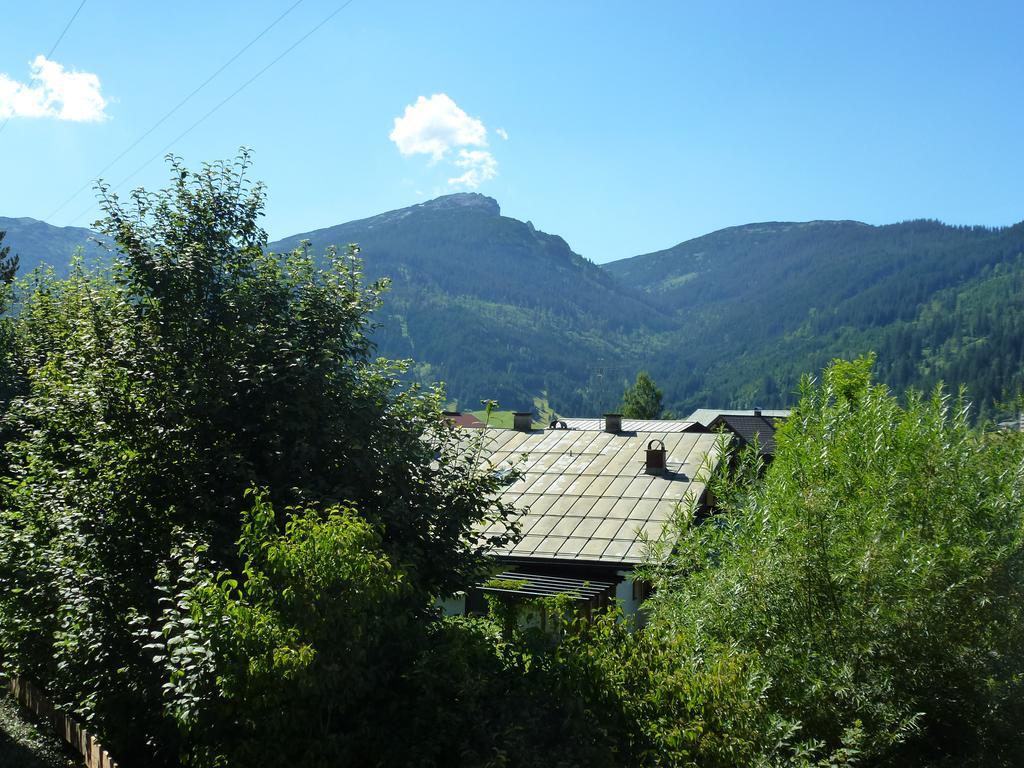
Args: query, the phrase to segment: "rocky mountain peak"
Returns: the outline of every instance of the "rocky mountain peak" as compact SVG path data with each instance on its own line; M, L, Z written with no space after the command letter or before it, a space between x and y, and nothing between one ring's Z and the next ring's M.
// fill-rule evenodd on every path
M436 210L450 210L472 208L480 209L495 216L500 215L500 207L498 202L494 199L479 193L455 193L436 198L414 206L414 208L424 208Z

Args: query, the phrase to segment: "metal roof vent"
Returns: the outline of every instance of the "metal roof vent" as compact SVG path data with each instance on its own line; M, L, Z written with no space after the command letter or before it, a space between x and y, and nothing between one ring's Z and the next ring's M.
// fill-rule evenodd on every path
M613 413L604 413L605 424L604 431L610 433L620 433L622 430L622 415Z
M653 439L647 444L646 454L645 471L649 474L662 474L666 468L666 460L667 452L664 443L659 439Z
M517 431L528 432L532 431L532 412L514 412L513 415L514 419L513 424L513 428Z
M549 425L549 429L558 429L567 430L569 425L563 420L553 419Z

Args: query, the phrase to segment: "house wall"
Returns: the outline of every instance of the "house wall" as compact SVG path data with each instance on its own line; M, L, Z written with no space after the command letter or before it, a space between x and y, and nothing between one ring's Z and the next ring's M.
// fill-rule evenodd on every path
M616 587L616 597L619 602L625 617L632 616L638 612L641 601L634 597L633 571L618 571L617 575L623 579Z
M435 600L435 604L442 609L443 615L448 616L462 616L466 614L466 596L463 591L447 598L439 598Z
M616 582L614 589L609 595L617 601L622 610L623 618L631 618L641 626L646 623L640 610L643 600L650 591L649 585L643 583L635 584L632 569L628 567L614 570L599 566L552 562L539 562L535 560L515 562L526 572L543 573L548 575ZM437 604L443 608L446 615L465 615L467 611L484 613L487 609L483 591L475 587L466 594L444 600L438 600ZM536 617L529 617L524 626L537 623Z

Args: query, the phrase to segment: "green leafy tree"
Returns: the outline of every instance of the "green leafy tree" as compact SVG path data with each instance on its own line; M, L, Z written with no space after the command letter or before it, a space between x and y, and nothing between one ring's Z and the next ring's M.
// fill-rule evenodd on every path
M1024 743L1017 725L1024 714L1024 550L1022 536L1024 517L1024 441L1020 434L983 434L970 428L965 400L909 394L903 408L884 386L872 383L870 359L830 365L819 385L805 378L799 407L777 434L777 457L762 481L757 479L757 457L749 453L737 475L716 482L721 513L706 523L684 530L674 555L650 574L657 584L650 630L678 644L680 670L703 669L733 659L763 682L750 705L764 706L792 729L793 743L807 755L836 762L841 754L869 764L916 765L1014 765L1024 757Z
M13 394L14 386L13 336L12 322L7 316L0 319L0 413ZM12 287L19 264L19 256L10 254L10 247L2 245L7 233L0 230L0 316L5 315L12 302Z
M23 380L17 358L15 347L14 320L7 314L13 302L13 284L19 264L18 255L11 255L9 246L2 245L7 233L0 230L0 477L5 475L6 461L2 453L2 448L11 437L11 432L3 419L11 399L16 395Z
M165 643L155 645L169 672L169 708L186 733L185 758L190 765L259 765L275 759L281 745L287 745L290 758L303 765L363 764L380 752L386 738L377 718L394 707L405 686L401 676L423 641L424 627L408 604L416 589L407 573L390 561L379 532L351 507L289 509L284 522L262 494L255 494L253 507L244 516L238 548L243 561L242 580L227 574L205 578L174 596L163 618ZM177 557L191 556L196 550L185 548Z
M3 241L6 236L6 232L0 230L0 284L5 286L9 285L13 282L19 263L18 255L10 256L10 246L4 246ZM0 306L0 311L6 308L6 302Z
M656 419L660 417L662 410L662 400L663 394L646 371L642 371L637 374L634 384L626 388L623 394L621 412L624 417L638 419Z
M408 572L406 614L429 618L433 599L471 582L492 543L472 535L476 520L505 517L509 510L493 501L498 481L478 468L457 433L440 414L443 393L401 386L402 365L375 358L367 335L385 283L364 284L355 247L314 260L304 247L283 256L266 252L266 235L258 225L264 202L263 187L246 179L250 159L244 152L235 163L209 165L194 174L172 158L172 186L156 193L137 190L126 203L101 186L105 218L98 227L115 245L107 271L75 263L67 280L42 272L31 279L16 325L17 356L26 376L25 393L12 401L6 421L14 436L6 448L9 469L0 516L0 650L9 668L31 674L50 688L62 705L96 725L124 762L176 762L179 751L179 723L165 714L165 668L153 662L152 633L162 636L163 599L179 568L171 555L192 539L206 552L200 570L223 569L242 582L245 557L236 548L247 488L262 488L283 528L288 506L327 510L343 502L374 530L382 554Z

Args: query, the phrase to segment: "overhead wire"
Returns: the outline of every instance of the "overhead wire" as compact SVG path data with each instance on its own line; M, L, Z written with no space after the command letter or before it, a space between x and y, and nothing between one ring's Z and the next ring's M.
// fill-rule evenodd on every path
M100 177L163 124L211 82L287 16L305 0L297 0L247 43L180 101L160 118L154 124L94 175L93 179ZM83 192L92 186L93 180L89 179L46 217L47 221L51 220L58 213Z
M51 59L54 53L67 32L79 14L82 8L85 4L87 0L82 0L81 2L71 17L68 21L55 42L49 51L46 57L47 59Z
M51 47L45 58L51 59L54 53L87 1L88 0L82 0L75 11L65 25L57 39ZM0 133L2 133L11 118L9 115L0 125Z
M284 50L277 56L186 129L169 142L164 148L141 164L131 173L116 184L110 187L110 191L115 191L137 175L155 160L166 155L175 144L194 130L272 67L354 2L354 0L346 0L337 7L328 15ZM92 210L92 205L68 223L73 225L86 215Z

